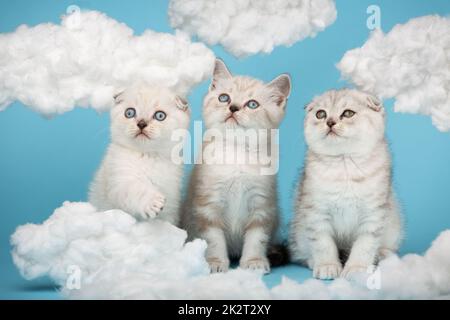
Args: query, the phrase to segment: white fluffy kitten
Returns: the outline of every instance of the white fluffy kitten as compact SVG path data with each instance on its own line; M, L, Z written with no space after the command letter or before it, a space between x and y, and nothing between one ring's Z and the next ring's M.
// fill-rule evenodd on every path
M111 144L91 186L89 201L100 210L120 209L140 219L158 217L174 224L179 222L180 189L183 170L183 165L174 164L171 158L171 150L176 142L170 140L172 131L176 129L188 129L190 116L186 102L165 88L146 87L142 86L129 89L115 97L116 103L111 112Z
M270 271L270 266L267 256L268 246L273 243L278 224L278 214L276 174L261 175L261 164L240 164L227 158L233 156L214 145L204 142L203 149L214 147L214 153L224 155L227 163L205 164L196 165L192 174L186 209L182 218L182 223L188 231L191 238L201 237L208 242L206 257L212 272L225 272L229 267L231 257L240 257L240 267ZM252 78L239 76L233 77L221 60L217 60L210 90L204 99L203 114L206 128L224 132L228 129L256 129L269 131L278 127L284 116L287 99L291 90L290 76L281 75L268 84ZM256 150L250 150L247 145L242 150L236 150L236 159L241 156L246 157Z
M374 97L355 90L345 90L330 91L315 99L307 107L307 112L304 124L306 141L309 148L302 180L299 186L295 205L295 215L292 225L290 237L290 247L293 260L308 265L313 271L314 277L322 279L332 279L339 276L346 277L355 272L366 272L368 267L397 250L402 237L402 228L399 209L392 188L390 153L384 137L385 125L385 114L381 102ZM343 269L339 253L343 259L348 258Z

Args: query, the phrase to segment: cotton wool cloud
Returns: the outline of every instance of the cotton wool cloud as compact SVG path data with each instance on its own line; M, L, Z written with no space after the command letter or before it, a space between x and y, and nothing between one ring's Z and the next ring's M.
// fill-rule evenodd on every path
M290 46L297 42L309 37L314 37L318 32L322 31L336 20L337 14L334 0L249 0L245 1L235 0L171 0L169 7L169 16L172 27L185 31L196 36L207 44L212 45L220 44L228 51L238 57L242 57L262 53L270 53L277 46Z
M113 95L128 86L138 83L156 84L167 86L181 95L185 95L196 85L209 77L212 73L214 62L214 54L204 44L191 42L188 35L179 32L175 34L159 33L149 30L140 35L135 35L131 28L97 11L76 11L63 17L60 24L45 23L30 27L23 24L12 33L0 34L0 102L0 111L6 109L13 101L19 101L34 110L47 116L68 112L76 106L89 107L99 110L107 110L113 103Z
M198 239L188 243L186 232L162 221L154 220L139 223L130 215L117 209L99 213L91 204L66 202L42 224L29 224L18 227L11 238L13 261L24 277L30 280L43 276L48 276L61 287L61 292L64 297L72 299L422 299L433 298L450 299L450 230L442 232L423 256L412 254L401 257L393 256L381 262L378 274L360 275L352 280L338 279L329 284L319 280L311 279L301 283L285 277L281 284L271 289L264 284L261 273L238 269L226 273L210 275L208 265L204 257L206 242ZM371 277L375 277L374 287L366 286Z
M441 131L450 131L450 18L432 15L412 19L404 24L398 24L389 33L384 33L380 30L375 30L363 46L347 52L337 66L344 78L348 79L359 88L373 93L383 98L395 98L394 110L398 112L417 113L430 116L434 125Z
M259 275L247 271L239 270L226 274L209 275L209 268L204 256L207 243L200 239L186 243L187 233L164 221L154 220L148 222L138 222L130 215L119 210L99 212L89 203L75 203L65 202L62 207L56 209L50 218L40 225L30 224L19 227L11 238L13 261L26 279L32 279L47 275L63 288L62 293L69 298L90 299L172 299L221 298L226 299L270 296Z

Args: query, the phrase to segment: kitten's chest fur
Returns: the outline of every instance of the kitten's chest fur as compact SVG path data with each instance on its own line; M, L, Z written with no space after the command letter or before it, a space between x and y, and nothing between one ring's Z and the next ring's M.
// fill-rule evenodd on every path
M104 171L105 181L108 177L108 172L118 167L122 168L123 177L128 178L132 177L141 181L145 184L156 186L160 192L166 194L166 197L171 199L172 197L177 198L179 193L178 188L181 178L181 167L175 165L168 159L164 159L159 156L136 151L129 150L116 146L111 146L105 160L105 173Z
M241 165L218 165L213 169L216 173L217 182L220 187L222 196L225 201L225 207L224 214L226 219L232 227L242 225L243 220L247 218L249 213L248 206L249 199L256 188L264 187L265 182L263 178L256 174L259 170L253 166Z
M223 214L223 220L227 230L226 235L229 253L233 256L240 256L244 240L245 228L255 217L252 211L252 198L262 190L270 190L269 183L266 177L256 176L248 173L240 168L228 168L228 171L233 173L223 183L222 187L223 199L225 199L225 204Z
M227 179L224 183L222 191L226 200L225 209L223 213L225 222L229 226L231 234L240 234L240 231L245 224L249 217L248 203L251 190L254 182L245 175L241 173L236 173L236 175Z
M319 164L314 170L316 172L312 178L314 187L319 191L317 196L322 196L329 200L325 201L331 203L336 202L339 200L346 200L350 202L356 202L368 192L367 188L370 184L370 182L365 180L365 173L360 168L356 166L348 160L344 159L342 161L331 165L323 163ZM363 184L365 188L362 188Z
M158 157L154 157L144 153L140 153L135 155L137 163L135 167L136 171L141 173L148 182L156 186L162 192L166 194L174 193L178 188L173 188L179 184L181 176L180 170L177 166L173 165L169 159L162 159Z
M390 190L390 167L388 155L383 154L379 154L373 159L369 159L362 161L344 157L335 161L330 162L317 160L308 163L305 180L304 191L310 195L310 199L321 212L329 216L336 233L346 235L350 235L353 229L354 231L365 217L371 214L373 208L387 200Z
M383 192L389 186L390 180L390 166L389 157L385 154L377 154L372 158L368 157L362 160L353 158L349 156L340 157L332 161L326 161L318 159L310 160L307 165L305 181L308 189L312 190L314 196L322 199L326 203L334 203L338 205L343 199L353 204L362 203L366 203L374 193Z
M222 149L216 149L215 152L219 159L224 160L220 163L206 166L206 170L211 179L214 183L221 191L223 200L225 198L230 211L236 212L240 210L233 210L230 208L233 206L237 209L238 204L240 204L240 209L247 201L248 194L251 194L254 188L263 187L268 183L269 176L261 175L261 166L257 164L249 164L247 160L250 156L250 152L247 150L236 150L232 153L223 151Z
M243 242L244 228L250 223L253 218L253 214L251 208L252 199L256 195L267 192L271 189L271 185L275 178L275 176L260 175L260 168L258 165L238 164L218 164L216 165L207 165L204 172L208 175L208 180L212 187L219 192L219 198L222 202L223 208L221 212L221 218L226 228L226 234L229 252L233 255L239 255L242 248Z

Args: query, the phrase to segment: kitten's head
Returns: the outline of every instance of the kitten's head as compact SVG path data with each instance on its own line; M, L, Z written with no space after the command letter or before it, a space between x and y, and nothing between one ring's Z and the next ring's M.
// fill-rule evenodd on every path
M143 86L137 86L128 89L114 97L116 103L111 112L111 131L112 141L121 145L140 151L153 151L165 148L171 143L171 138L173 130L180 129L188 129L190 114L188 107L187 102L166 88Z
M310 104L306 106L306 115L304 124L306 141L310 149L315 153L334 156L352 154L364 154L371 151L378 143L384 139L384 110L380 101L374 96L355 90L347 89L329 91L320 96L315 98Z
M207 128L226 129L238 128L249 129L278 128L280 123L284 116L286 104L291 90L291 83L289 75L285 74L279 76L267 84L252 78L240 76L232 76L222 60L217 59L216 62L212 81L209 91L204 100L203 116Z

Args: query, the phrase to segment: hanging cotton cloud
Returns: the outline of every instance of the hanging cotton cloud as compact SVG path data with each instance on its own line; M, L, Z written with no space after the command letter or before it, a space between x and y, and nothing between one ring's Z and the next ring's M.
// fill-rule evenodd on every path
M450 18L435 16L425 16L410 20L405 24L395 26L389 33L385 34L379 30L374 31L367 42L362 47L348 51L338 65L343 77L349 79L357 86L362 89L373 93L383 98L395 98L395 112L419 113L431 116L434 125L441 131L450 131Z
M270 53L275 47L280 45L289 46L308 37L313 37L335 21L337 15L334 0L250 0L246 1L234 0L171 0L169 7L169 16L172 27L183 30L211 45L219 44L234 55L240 57L260 53Z
M24 277L30 280L47 274L62 287L62 293L68 298L83 299L346 299L388 299L450 298L450 230L441 234L424 256L408 255L402 258L392 257L382 262L378 271L371 275L358 277L352 281L337 279L330 284L317 280L309 280L301 284L286 277L281 284L271 290L262 282L262 274L238 269L227 273L210 275L204 252L207 244L201 240L185 243L187 233L167 223L156 220L138 222L131 216L119 210L99 212L88 203L66 203L41 225L30 224L19 227L11 238L14 262Z
M212 72L214 61L214 55L207 47L199 43L191 43L189 36L180 32L174 35L154 32L149 29L139 36L135 36L132 29L99 12L94 11L76 12L63 17L60 25L45 23L33 27L21 26L14 32L0 35L0 112L16 100L47 116L66 112L77 106L90 106L99 110L106 110L113 104L112 96L120 90L137 82L164 85L181 94L186 94L192 87L209 77Z

